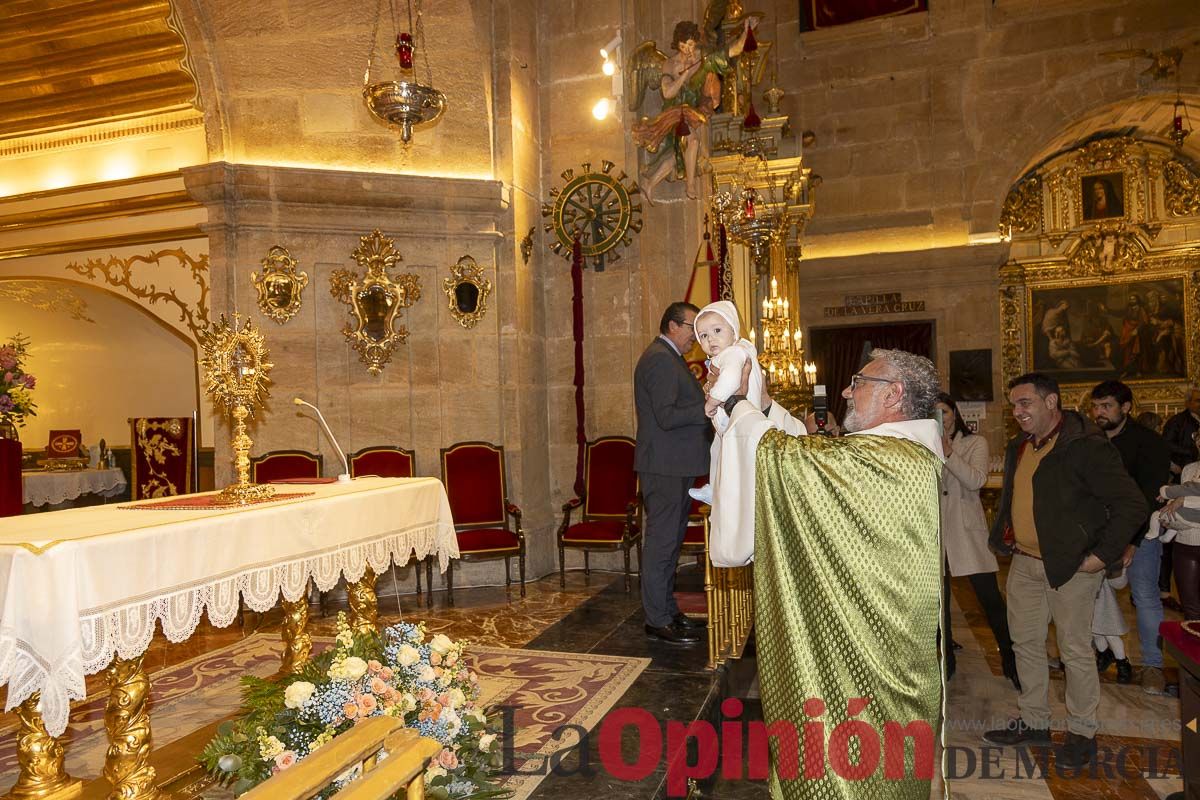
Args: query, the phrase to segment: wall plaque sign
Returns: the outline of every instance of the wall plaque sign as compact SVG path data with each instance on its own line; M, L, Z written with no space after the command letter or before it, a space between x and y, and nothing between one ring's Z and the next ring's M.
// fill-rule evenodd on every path
M845 296L843 306L823 308L825 318L917 312L925 310L925 300L903 300L900 292L888 293L849 295Z

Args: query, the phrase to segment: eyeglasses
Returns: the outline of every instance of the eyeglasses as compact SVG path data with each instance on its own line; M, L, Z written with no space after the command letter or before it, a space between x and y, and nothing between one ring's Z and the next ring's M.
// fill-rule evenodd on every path
M863 375L862 373L857 373L851 376L850 383L851 392L855 390L864 382L868 381L882 383L894 383L899 381L891 379L881 378Z
M690 322L689 322L684 321L677 324L684 325L685 325L694 329L694 324Z

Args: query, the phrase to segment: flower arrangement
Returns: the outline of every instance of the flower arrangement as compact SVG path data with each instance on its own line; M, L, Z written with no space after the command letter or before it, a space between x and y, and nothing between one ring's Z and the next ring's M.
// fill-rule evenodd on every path
M384 630L382 635L352 631L343 612L338 616L335 646L311 659L299 674L272 681L250 676L242 677L243 703L240 718L223 724L198 759L205 768L239 794L297 763L360 721L373 716L389 715L444 745L425 771L425 797L437 800L459 800L502 797L511 793L498 787L489 777L501 761L495 723L475 704L479 694L478 676L463 663L464 642L455 642L440 633L427 641L424 624L399 623ZM326 790L330 795L348 781L347 777Z
M17 333L7 344L0 346L0 425L24 426L26 416L36 416L36 406L30 393L36 386L36 377L25 372L22 366L27 357L29 340Z

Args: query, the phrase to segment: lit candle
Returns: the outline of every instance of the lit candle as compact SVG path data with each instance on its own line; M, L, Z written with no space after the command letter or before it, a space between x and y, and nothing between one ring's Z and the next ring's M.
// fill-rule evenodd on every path
M789 301L785 298L783 301L783 306L785 317L788 313L789 307Z
M756 331L752 328L749 333L749 337L751 344L754 344L756 336Z
M774 278L772 278L771 285L771 294L772 298L777 297L777 280Z
M763 304L763 316L769 318L770 310L770 304L768 299L764 297Z

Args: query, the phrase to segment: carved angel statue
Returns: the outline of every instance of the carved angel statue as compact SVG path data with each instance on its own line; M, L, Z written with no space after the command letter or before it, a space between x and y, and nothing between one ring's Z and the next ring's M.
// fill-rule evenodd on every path
M648 88L661 90L663 110L653 119L644 116L631 127L634 141L653 155L647 174L643 175L641 186L644 197L652 206L655 187L664 179L685 180L687 197L697 197L697 166L701 152L707 148L706 124L721 102L721 78L732 69L731 60L740 56L749 30L757 25L757 17L746 17L738 40L726 46L721 23L733 4L728 0L711 0L707 5L702 28L693 21L680 21L674 28L671 45L674 55L669 57L658 50L654 41L647 41L636 48L630 57L627 71L629 107L634 113L641 110Z

